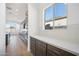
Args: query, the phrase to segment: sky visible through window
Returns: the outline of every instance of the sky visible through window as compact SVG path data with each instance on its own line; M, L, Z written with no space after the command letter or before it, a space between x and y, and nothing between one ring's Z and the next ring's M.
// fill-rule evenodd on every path
M52 18L55 18L62 17L67 15L67 8L66 4L62 3L57 3L53 6L51 6L46 9L44 15L45 17L45 21L49 21L54 19Z
M62 3L57 3L56 5L55 3L54 10L54 16L57 17L62 17L67 15L67 10L66 6L67 8L66 4Z
M45 16L44 14L45 17L45 21L48 21L53 19L53 6L51 6L45 10Z

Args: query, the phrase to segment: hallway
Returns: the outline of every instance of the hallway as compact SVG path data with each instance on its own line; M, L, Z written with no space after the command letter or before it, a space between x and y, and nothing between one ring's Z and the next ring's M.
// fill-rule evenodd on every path
M11 35L10 37L10 41L7 47L7 51L5 52L7 52L7 56L31 56L32 54L31 53L27 51L27 46L19 37L19 35Z
M0 56L72 56L70 55L74 56L78 56L77 55L79 56L79 20L78 21L79 17L78 15L79 11L79 4L77 3L78 4L70 3L65 3L67 4L63 3L1 3L0 6L1 9L0 10L1 21L0 22L1 26L0 24Z

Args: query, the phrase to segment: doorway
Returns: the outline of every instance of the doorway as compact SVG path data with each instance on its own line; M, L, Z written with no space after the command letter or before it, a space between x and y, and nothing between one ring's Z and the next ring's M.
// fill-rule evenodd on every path
M6 55L7 55L11 56L9 55L14 56L21 55L19 56L26 55L31 55L30 51L29 53L27 49L28 47L28 4L24 3L6 3Z

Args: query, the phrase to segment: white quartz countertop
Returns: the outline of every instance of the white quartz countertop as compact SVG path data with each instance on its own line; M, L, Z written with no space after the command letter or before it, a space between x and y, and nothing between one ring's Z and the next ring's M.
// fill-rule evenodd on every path
M36 35L31 35L31 37L33 37L44 42L48 43L49 44L57 47L70 52L76 55L79 55L79 44L73 43L68 42L56 39L47 37L46 36Z

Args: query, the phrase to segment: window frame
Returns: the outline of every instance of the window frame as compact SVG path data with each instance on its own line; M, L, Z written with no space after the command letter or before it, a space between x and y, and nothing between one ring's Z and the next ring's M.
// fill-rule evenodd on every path
M54 23L55 21L56 20L60 20L66 18L66 20L68 16L68 12L66 16L63 16L58 18L54 18ZM67 24L66 26L64 25L62 26L56 26L58 27L54 26L54 30L55 29L67 28ZM57 3L54 3L54 7L53 5L54 8ZM66 3L67 9L67 13L68 11L68 7ZM66 21L67 23L68 25L68 21ZM64 3L63 2L63 4L64 4Z
M55 26L54 24L54 28L57 28L55 29L60 28L67 28L67 20L66 21L66 25L59 26ZM64 16L63 18L54 19L54 23L55 25L55 21L59 20L67 18L66 19L68 18L66 17L68 16Z
M67 22L66 27L65 25L56 27L57 26L54 26L55 19L56 20L58 20L66 18L66 20L68 16L68 12L67 15L62 17L56 18L54 18L54 9L53 12L53 16L52 20L49 20L53 22L53 26L52 29L46 29L45 26L45 21L46 23L45 18L45 10L50 7L54 8L57 3L55 3L53 4L48 5L45 9L44 7L43 13L43 17L44 21L43 20L44 26L43 28L46 30L47 30L60 29L67 28L68 23L68 19L66 22ZM68 7L66 3L67 9L67 13L68 11Z
M53 9L54 4L49 4L45 9L44 7L43 16L43 20L44 18L43 24L44 24L43 28L46 30L52 30L54 27L54 18L53 16L52 20L49 20L53 22L53 26L52 29L46 29L45 26L45 10L50 7L52 7Z

